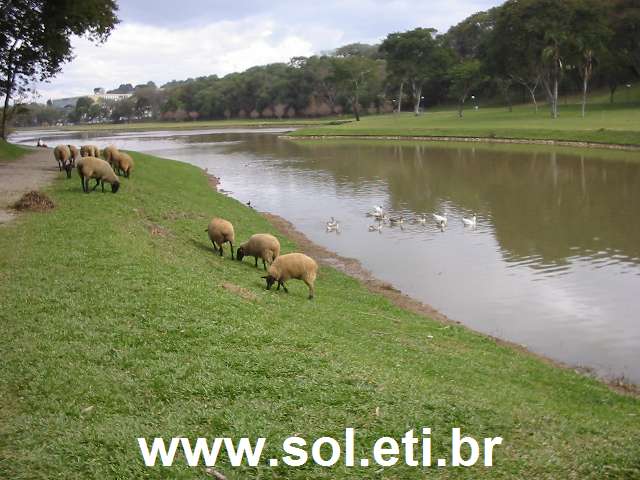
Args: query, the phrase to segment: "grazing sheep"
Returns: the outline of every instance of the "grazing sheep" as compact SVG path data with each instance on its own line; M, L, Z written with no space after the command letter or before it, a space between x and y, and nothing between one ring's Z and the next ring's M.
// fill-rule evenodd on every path
M222 218L213 218L210 223L207 230L209 237L213 244L215 250L219 250L219 255L223 257L223 249L222 245L227 242L229 242L231 251L231 258L234 259L233 245L234 237L234 229L232 223Z
M105 160L106 161L113 166L113 160L112 158L113 154L118 152L118 148L113 145L109 145L103 149L102 155Z
M309 289L309 299L313 299L314 295L314 285L317 274L318 265L313 259L301 253L291 253L277 257L268 269L268 275L263 277L267 283L267 289L270 289L274 282L278 282L277 290L282 286L285 292L289 293L284 283L290 279L298 279L304 281Z
M100 155L100 151L98 147L94 145L83 145L80 149L80 153L82 157L91 157L98 158Z
M117 151L110 151L111 163L114 169L118 174L122 174L128 178L133 168L133 160L129 154L122 152L115 150Z
M71 159L71 152L67 145L57 145L54 149L54 157L58 163L59 171L66 170L67 178L71 178L71 172L73 165Z
M92 178L96 179L97 183L93 188L94 191L98 185L102 185L102 190L104 193L104 181L111 184L112 193L116 193L118 191L120 184L117 176L109 164L105 161L101 159L93 157L83 157L78 161L77 166L78 172L81 179L83 191L89 194L89 180Z
M267 270L267 263L271 264L279 255L280 251L280 244L277 238L269 234L253 234L247 242L243 243L237 250L236 259L240 261L246 256L253 256L255 260L255 267L258 267L258 258L262 258L264 270Z
M71 153L71 162L74 167L75 165L76 160L80 157L80 153L78 148L74 145L67 145Z

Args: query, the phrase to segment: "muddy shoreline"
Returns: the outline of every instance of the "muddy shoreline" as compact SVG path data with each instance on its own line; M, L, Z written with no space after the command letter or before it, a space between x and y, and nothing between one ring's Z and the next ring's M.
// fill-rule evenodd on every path
M481 137L434 136L404 136L356 135L279 135L279 138L290 140L336 140L340 139L375 140L445 142L482 143L505 144L522 144L554 146L588 148L597 148L628 151L640 151L640 146L634 145L612 144L592 142L549 140L527 139L516 139Z

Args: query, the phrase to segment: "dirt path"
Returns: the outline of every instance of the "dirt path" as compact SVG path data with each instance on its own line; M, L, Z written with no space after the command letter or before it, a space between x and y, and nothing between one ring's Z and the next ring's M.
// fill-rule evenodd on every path
M0 224L7 222L15 217L15 211L10 207L25 193L32 190L37 190L51 183L59 175L57 165L53 158L52 149L36 149L16 160L5 162L0 162Z

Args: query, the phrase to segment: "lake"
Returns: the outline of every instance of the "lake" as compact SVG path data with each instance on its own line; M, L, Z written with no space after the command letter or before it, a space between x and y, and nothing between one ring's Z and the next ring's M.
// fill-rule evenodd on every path
M39 135L51 146L60 143L94 143L102 147L108 144L187 162L206 169L221 179L220 188L244 203L250 201L255 208L285 217L312 240L344 256L356 258L377 277L476 330L524 345L529 349L573 366L588 367L602 377L625 377L626 381L640 382L640 153L540 146L344 140L294 141L277 138L284 130L225 129L221 130L131 132L121 133L21 132L11 140L34 145ZM377 222L365 214L379 204L391 217L404 216L404 226L384 224L381 231L368 231ZM430 214L447 214L448 224L442 232ZM340 232L327 232L326 223L333 216L340 221ZM462 217L470 218L474 213L478 215L476 227L463 226ZM412 223L421 214L427 214L427 223ZM241 242L254 232L237 232ZM316 293L323 294L321 280Z

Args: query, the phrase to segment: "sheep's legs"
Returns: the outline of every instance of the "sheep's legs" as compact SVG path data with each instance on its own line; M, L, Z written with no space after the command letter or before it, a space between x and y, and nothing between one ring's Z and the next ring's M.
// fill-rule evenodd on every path
M282 287L285 292L285 293L289 293L288 290L283 281L279 280L277 290L281 289L280 288L281 285Z
M231 242L229 242L231 249L231 256L232 260L236 259L234 257L234 252L233 243Z
M255 268L259 267L258 266L258 257L254 257L255 261Z
M305 282L309 289L309 295L308 299L313 299L314 297L314 286L310 282L306 281Z
M267 270L266 263L267 262L263 259L262 258L263 263L263 267L265 271ZM257 266L257 258L256 260L256 268Z
M96 189L100 184L100 180L96 179L96 183L93 188L92 190L95 191ZM89 180L87 180L87 185L89 184Z

